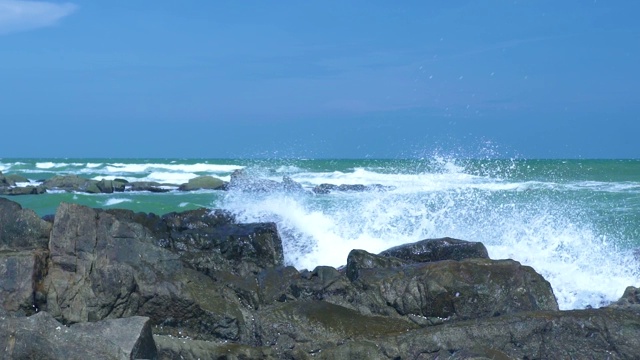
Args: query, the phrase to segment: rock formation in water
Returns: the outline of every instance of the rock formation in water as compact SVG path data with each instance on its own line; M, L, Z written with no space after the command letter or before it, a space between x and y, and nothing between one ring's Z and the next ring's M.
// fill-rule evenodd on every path
M274 223L239 224L228 213L203 209L160 216L123 210L99 210L63 202L50 222L15 203L0 197L0 346L7 358L70 359L132 359L137 358L182 359L538 359L562 358L629 359L640 358L640 297L637 289L629 287L620 301L606 308L568 311L559 311L550 285L536 270L512 260L490 260L483 244L447 238L426 240L393 248L378 254L353 249L341 269L323 266L308 271L285 265L281 240Z

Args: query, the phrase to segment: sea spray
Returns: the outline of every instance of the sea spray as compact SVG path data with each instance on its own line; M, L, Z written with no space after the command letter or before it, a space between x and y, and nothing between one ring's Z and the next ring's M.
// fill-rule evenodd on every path
M493 259L511 258L533 267L551 283L562 309L598 307L618 299L627 285L639 285L638 266L629 249L621 246L626 240L606 238L615 234L604 234L595 222L589 199L577 197L571 185L546 181L512 181L510 173L503 171L500 178L466 173L465 168L455 164L445 164L433 172L413 173L391 173L378 170L355 168L350 172L288 174L309 188L320 183L378 183L395 187L390 191L340 192L320 195L279 192L264 194L231 191L222 203L223 207L235 213L241 221L273 221L277 223L283 239L286 262L299 268L312 268L318 265L343 266L350 249L362 249L376 253L393 246L422 239L448 236L485 243Z

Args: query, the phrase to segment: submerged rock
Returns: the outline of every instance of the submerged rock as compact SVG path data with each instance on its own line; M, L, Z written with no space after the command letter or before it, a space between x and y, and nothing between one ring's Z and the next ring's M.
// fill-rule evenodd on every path
M347 184L337 185L324 183L313 187L312 191L317 194L328 194L334 191L345 192L353 192L376 191L385 191L395 189L389 186L385 186L380 184L365 185L359 184Z

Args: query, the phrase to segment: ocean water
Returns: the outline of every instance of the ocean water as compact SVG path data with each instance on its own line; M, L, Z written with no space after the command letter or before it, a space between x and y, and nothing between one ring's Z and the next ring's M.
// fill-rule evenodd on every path
M388 189L359 192L334 192L326 194L276 192L259 194L240 191L210 191L154 193L132 192L109 194L90 194L58 192L36 195L9 197L41 215L53 214L60 202L72 202L100 208L122 208L159 214L205 207L227 209L243 221L276 221L284 244L286 262L300 269L311 269L318 265L344 266L349 250L362 249L375 253L399 244L446 236L485 243L492 259L511 258L533 267L550 282L562 309L598 307L618 299L628 285L640 286L640 160L467 160L434 156L428 158L405 160L331 160L297 159L293 160L135 159L0 159L0 172L25 176L32 184L55 175L74 174L93 179L123 178L132 181L155 181L166 184L171 189L199 175L212 175L228 181L233 170L243 169L252 176L280 181L285 174L308 190L323 183L336 184L385 185Z

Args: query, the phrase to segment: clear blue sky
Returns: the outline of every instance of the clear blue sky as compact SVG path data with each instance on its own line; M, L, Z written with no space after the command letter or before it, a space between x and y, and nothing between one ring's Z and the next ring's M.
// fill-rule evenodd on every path
M435 150L472 156L487 144L504 156L517 155L527 157L640 158L640 0L424 1L188 1L42 1L0 0L0 157L272 157L406 157L427 154Z

